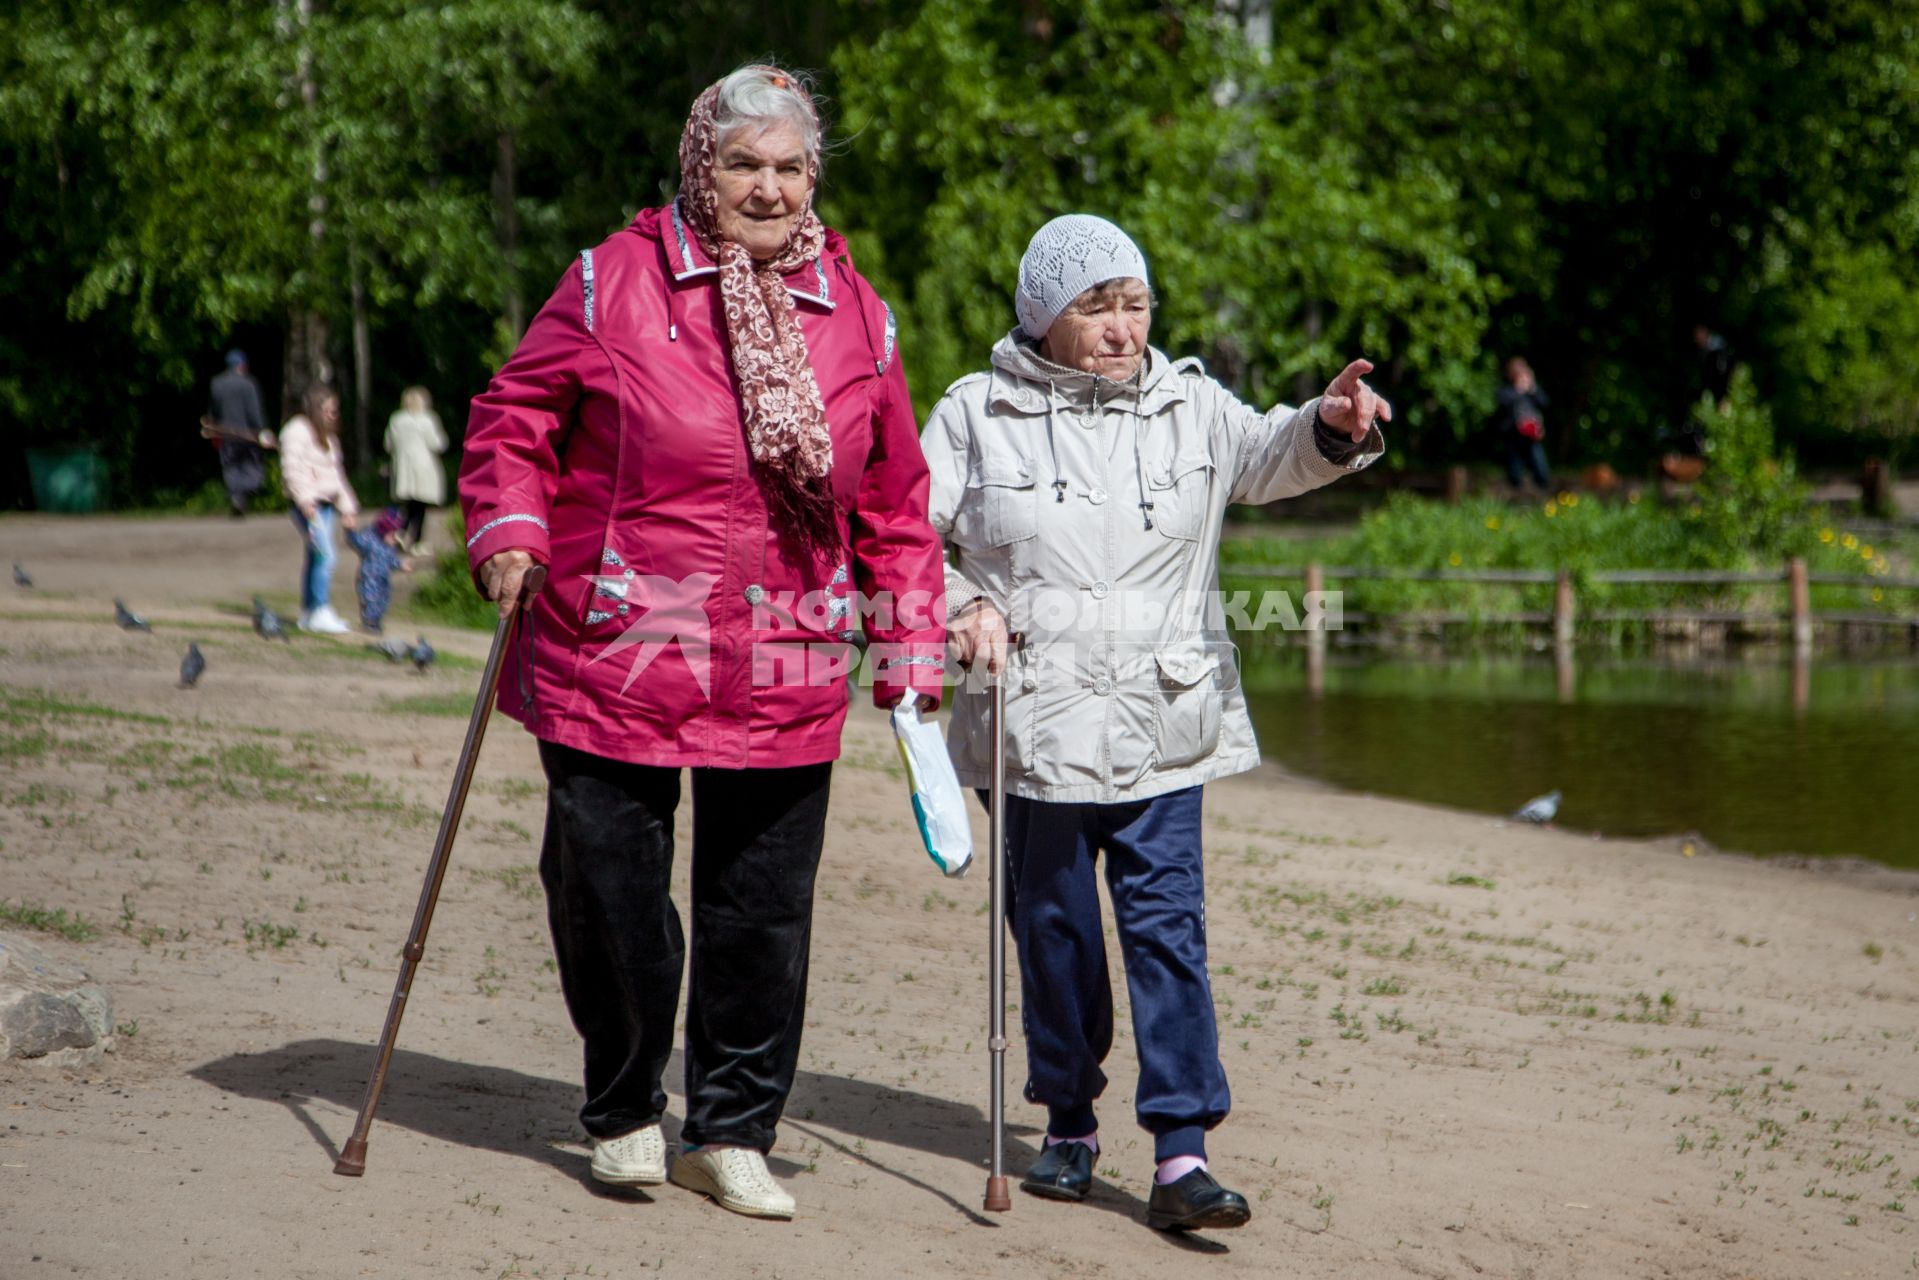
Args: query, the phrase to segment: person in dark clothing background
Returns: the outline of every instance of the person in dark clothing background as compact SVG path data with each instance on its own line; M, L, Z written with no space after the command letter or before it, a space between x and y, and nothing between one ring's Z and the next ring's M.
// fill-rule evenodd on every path
M1551 490L1551 479L1543 446L1543 412L1548 402L1546 394L1539 388L1529 364L1523 357L1513 356L1504 364L1505 382L1498 390L1493 422L1504 447L1509 480L1515 488L1523 488L1529 475L1544 490Z
M1728 404L1730 382L1734 365L1731 349L1725 339L1704 323L1694 325L1693 339L1697 354L1696 379L1688 411L1682 415L1674 436L1677 456L1689 459L1704 458L1708 428L1701 416L1691 410L1701 397L1710 397L1713 409L1723 412Z
M1723 407L1727 401L1734 362L1730 348L1725 339L1705 324L1697 324L1693 331L1694 342L1698 351L1699 391L1711 396L1716 407Z
M227 352L224 371L212 379L207 417L214 428L219 429L218 444L222 475L234 518L244 518L248 500L265 487L266 473L261 437L266 427L258 382L249 374L246 353L237 349Z

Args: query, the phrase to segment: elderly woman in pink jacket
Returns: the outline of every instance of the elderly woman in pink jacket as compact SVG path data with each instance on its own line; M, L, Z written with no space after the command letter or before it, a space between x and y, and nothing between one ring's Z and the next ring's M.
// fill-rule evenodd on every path
M912 695L937 706L944 653L942 551L926 515L928 479L889 310L855 269L840 236L822 226L811 205L821 158L821 128L806 90L790 73L755 65L726 76L695 101L680 144L681 194L580 256L469 416L460 487L475 578L504 612L518 604L524 572L537 561L551 571L530 609L531 659L502 675L502 706L535 733L550 789L541 867L565 1000L585 1045L583 1126L593 1140L592 1175L616 1186L666 1181L662 1075L671 1052L686 943L669 888L683 768L694 791L684 1119L671 1179L745 1215L791 1218L796 1204L764 1164L794 1077L803 1025L812 902L856 629L865 629L882 706Z
M307 389L302 401L304 412L286 421L279 433L283 486L292 508L292 519L303 535L305 549L299 621L303 630L333 634L344 633L351 629L330 605L330 580L338 555L336 524L357 529L358 502L345 471L338 434L339 398L330 386L318 382Z

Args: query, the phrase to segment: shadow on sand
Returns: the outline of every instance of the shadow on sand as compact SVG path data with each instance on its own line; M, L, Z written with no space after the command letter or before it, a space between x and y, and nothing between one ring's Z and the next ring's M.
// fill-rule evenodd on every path
M377 1164L379 1128L393 1124L453 1145L488 1150L545 1163L597 1193L627 1197L593 1182L582 1155L556 1147L542 1134L573 1122L581 1098L579 1084L500 1067L459 1062L399 1047L394 1053L370 1142L369 1167ZM825 1129L877 1144L912 1148L956 1163L951 1184L972 1195L963 1173L974 1173L978 1191L984 1188L983 1158L989 1143L987 1119L977 1107L846 1077L800 1070L782 1122L809 1139L943 1201L974 1224L994 1226L994 1221L949 1191L894 1168ZM191 1076L228 1092L285 1105L332 1162L345 1135L330 1135L307 1109L308 1102L325 1102L357 1114L375 1054L369 1044L310 1038L261 1052L218 1058L192 1070ZM1145 1205L1140 1198L1099 1180L1085 1204L1143 1222ZM1038 1154L1033 1128L1007 1125L1007 1166L1015 1178ZM1151 1233L1173 1244L1217 1253L1226 1250L1219 1242L1176 1234ZM676 1051L665 1075L669 1081L681 1078L680 1054ZM774 1159L774 1172L789 1176L799 1167ZM669 1144L677 1139L677 1123L670 1115L665 1123Z

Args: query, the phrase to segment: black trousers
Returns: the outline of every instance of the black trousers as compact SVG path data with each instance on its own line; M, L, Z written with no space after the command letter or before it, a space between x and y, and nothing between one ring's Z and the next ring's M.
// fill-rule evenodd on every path
M694 812L693 864L691 870L692 956L688 978L683 1142L770 1149L796 1070L804 1017L814 885L823 841L831 764L772 769L692 769ZM585 1093L581 1124L594 1138L613 1138L661 1119L668 1102L661 1081L672 1047L685 945L679 913L670 897L674 819L681 792L680 770L630 764L542 741L539 750L549 784L549 809L540 865L565 1001L584 1042Z
M427 506L423 500L408 499L404 501L405 517L403 536L408 546L413 546L419 542L423 535Z

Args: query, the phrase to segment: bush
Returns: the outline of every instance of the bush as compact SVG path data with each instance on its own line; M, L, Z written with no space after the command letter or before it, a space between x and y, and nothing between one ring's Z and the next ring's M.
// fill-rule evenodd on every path
M412 602L415 609L425 617L443 624L492 631L499 616L493 605L480 596L473 583L465 550L466 532L462 513L454 506L448 514L444 523L453 541L436 556L433 565L423 572Z
M1749 371L1743 366L1735 370L1723 409L1705 395L1692 411L1693 420L1704 438L1708 465L1698 485L1697 503L1687 514L1687 524L1704 545L1704 553L1717 567L1740 568L1774 564L1792 555L1808 554L1814 544L1814 524L1808 509L1806 488L1798 481L1792 456L1776 454L1771 412L1758 401Z

